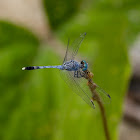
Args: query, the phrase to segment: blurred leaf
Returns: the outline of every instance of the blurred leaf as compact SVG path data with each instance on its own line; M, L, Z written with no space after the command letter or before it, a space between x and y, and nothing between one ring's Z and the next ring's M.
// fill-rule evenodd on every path
M49 19L50 25L53 28L51 29L56 29L61 25L62 25L71 18L73 17L71 16L75 16L74 15L78 10L83 0L66 0L68 1L64 0L58 0L60 1L53 0L49 1L51 0L43 0L44 5L45 9L46 12Z
M35 56L39 42L37 38L31 33L25 29L4 21L0 21L0 61L1 65L0 74L0 80L1 78L0 87L1 91L0 98L1 105L0 118L0 131L1 129L0 135L0 139L4 139L5 135L7 140L12 138L7 136L11 135L10 134L11 131L12 134L16 131L12 132L9 126L10 125L11 125L10 119L14 119L15 121L14 122L12 127L16 127L16 118L19 119L18 116L14 116L17 117L13 118L14 114L19 106L21 104L23 95L22 94L21 87L22 81L25 76L22 72L21 68L25 65L32 62L33 60L33 56ZM19 114L19 113L20 112L16 113ZM18 129L17 127L16 130Z

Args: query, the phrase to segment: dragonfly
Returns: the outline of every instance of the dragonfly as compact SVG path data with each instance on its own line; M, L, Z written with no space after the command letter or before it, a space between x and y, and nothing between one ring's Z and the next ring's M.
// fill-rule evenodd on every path
M88 63L84 60L83 60L79 62L75 60L75 58L82 43L86 35L86 33L82 33L77 39L73 41L71 45L69 45L69 41L68 39L68 43L64 59L62 64L61 65L49 66L35 66L23 67L22 70L32 70L50 68L55 68L60 70L60 74L62 78L76 94L80 96L85 102L93 108L95 108L94 102L93 100L93 96L87 85L87 82L85 78L84 77L85 71L87 71L88 67ZM109 103L111 99L110 95L107 93L100 87L96 84L96 89L95 89L98 94L100 98L98 99L104 103Z

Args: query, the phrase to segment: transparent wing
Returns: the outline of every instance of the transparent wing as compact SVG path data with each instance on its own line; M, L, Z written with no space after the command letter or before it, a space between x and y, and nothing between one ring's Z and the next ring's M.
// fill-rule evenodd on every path
M80 46L86 35L86 33L84 33L79 36L81 37L78 37L69 47L69 39L68 42L67 48L63 63L70 60L74 60L74 59L78 52Z
M95 107L92 100L91 99L91 95L89 96L83 88L83 87L80 86L84 86L79 83L79 80L77 82L73 75L74 73L74 72L63 70L60 71L60 73L63 80L64 78L64 80L73 91L78 95L89 105L93 108L95 108ZM76 79L81 79L82 78L78 78ZM87 84L85 86L89 87L87 85Z
M68 38L68 42L66 51L65 56L63 62L63 63L67 61L68 57L69 47L69 42L70 40Z
M90 99L90 101L93 96L94 98L94 96L91 92L87 84L87 80L83 77L82 77L78 78L80 77L74 74L77 73L79 74L81 72L80 76L81 75L83 75L82 72L84 71L79 71L73 72L75 71L70 71L69 73L76 83L78 83L78 84L82 89L88 96ZM99 100L103 103L105 104L109 104L111 102L111 98L109 94L104 91L101 87L96 84L96 86L97 86L95 90L99 96L101 98L97 100Z
M109 104L111 102L111 98L109 94L105 92L102 88L97 85L97 86L96 90L100 98L100 101L106 104Z

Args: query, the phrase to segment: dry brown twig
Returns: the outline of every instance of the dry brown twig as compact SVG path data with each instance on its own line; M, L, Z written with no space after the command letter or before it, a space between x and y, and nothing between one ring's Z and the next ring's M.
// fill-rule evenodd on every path
M97 85L93 82L92 77L93 79L93 73L92 73L88 70L86 70L85 73L84 78L88 80L88 85L92 94L92 100L94 101L95 100L98 104L100 108L102 118L104 130L106 138L106 140L110 140L109 129L108 131L107 121L105 113L105 110L102 102L101 101L99 96L97 92L96 93L96 89Z

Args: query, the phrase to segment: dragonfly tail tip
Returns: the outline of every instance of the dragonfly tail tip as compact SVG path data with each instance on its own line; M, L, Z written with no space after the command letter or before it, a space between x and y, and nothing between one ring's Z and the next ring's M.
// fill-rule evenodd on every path
M25 67L23 67L22 70L25 70Z

